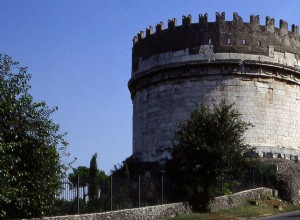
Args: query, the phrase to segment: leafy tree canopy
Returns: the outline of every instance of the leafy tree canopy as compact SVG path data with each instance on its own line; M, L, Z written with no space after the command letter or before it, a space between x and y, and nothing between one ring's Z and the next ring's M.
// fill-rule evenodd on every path
M67 143L64 139L65 134L59 133L59 125L54 123L50 117L57 109L57 107L49 108L45 102L35 102L29 92L30 88L29 81L31 77L27 72L27 68L19 66L19 63L12 60L9 56L0 54L0 218L14 218L37 217L51 213L51 207L60 188L60 181L64 174L67 165L63 164L61 160L62 156L67 155L66 150Z
M90 178L90 168L89 168L85 166L78 166L77 168L73 168L73 172L69 174L68 178L69 180L73 185L73 186L77 186L78 180L78 174L79 176L79 187L83 187L87 186L88 183ZM101 170L97 169L95 181L99 183L100 182L106 182L108 179L108 177L103 170Z
M97 154L94 154L91 159L89 168L84 166L79 166L78 168L74 168L72 173L69 174L68 178L73 187L82 187L83 191L83 200L85 204L87 202L86 197L88 196L89 203L89 207L90 211L96 211L96 206L100 204L98 200L100 195L99 193L100 191L99 186L104 183L108 181L108 177L105 173L104 171L98 169L97 162ZM87 188L87 193L86 191Z
M74 185L72 186L77 186L78 182L78 175L79 177L79 187L85 187L87 184L87 180L89 176L89 168L84 166L78 166L77 168L73 168L73 173L70 173L68 177L69 181Z
M233 108L233 104L227 104L223 99L219 105L214 105L212 109L204 105L202 105L191 113L190 118L179 124L178 129L175 134L176 143L173 149L172 158L167 164L167 171L184 190L187 194L195 209L206 209L209 202L216 193L216 186L221 176L229 178L239 177L243 168L246 163L246 158L250 150L249 146L245 142L243 135L250 125L242 120L241 114Z

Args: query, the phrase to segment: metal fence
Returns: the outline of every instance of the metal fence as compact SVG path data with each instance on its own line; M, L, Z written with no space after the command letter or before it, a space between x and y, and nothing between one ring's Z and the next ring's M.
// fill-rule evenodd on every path
M106 181L91 181L87 178L81 177L77 177L77 182L72 182L65 178L62 182L62 187L55 204L56 209L55 211L56 215L77 214L89 213L134 208L180 201L187 198L180 198L176 196L178 188L174 187L174 183L167 177L163 175L158 178L153 178L145 176L140 176L135 179L120 178L112 176ZM254 169L249 169L244 172L243 176L240 180L220 178L218 183L220 190L219 195L234 193L245 190L263 186L268 187L274 187L271 176L268 174L264 174ZM93 198L90 198L89 190L93 188L97 190L93 194Z
M103 182L99 181L97 182L91 181L87 178L77 176L77 183L72 182L67 179L63 179L61 190L57 198L56 205L56 213L61 215L68 214L76 214L107 211L141 207L145 206L162 204L167 197L164 197L164 177L162 176L159 180L148 177L140 176L134 180L124 179L111 176L108 181ZM97 194L90 198L89 189L96 188Z

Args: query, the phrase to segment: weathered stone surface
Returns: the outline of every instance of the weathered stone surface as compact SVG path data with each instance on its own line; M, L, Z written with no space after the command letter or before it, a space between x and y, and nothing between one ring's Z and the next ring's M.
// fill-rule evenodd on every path
M215 22L207 22L203 16L197 24L192 24L175 27L171 30L160 30L159 35L154 33L135 42L133 48L133 57L132 76L128 84L131 94L133 106L133 154L145 161L156 161L163 160L170 156L168 152L174 144L174 133L179 122L187 118L192 110L200 103L211 106L225 99L230 103L235 103L235 107L239 110L243 117L244 121L252 123L253 127L249 128L245 134L245 141L257 149L257 154L263 157L280 158L298 159L300 152L300 100L300 50L299 35L296 27L289 33L284 25L278 28L274 27L274 20L268 18L267 26L260 26L257 18L252 16L250 23L244 23L237 13L233 21L225 22L225 14L219 14Z
M42 219L49 220L86 220L90 219L97 220L95 219L104 220L157 220L161 219L168 218L178 215L186 215L191 213L191 209L187 203L176 203L172 204L168 204L156 206L151 206L140 208L131 209L116 211L100 213L88 214L78 215L66 216L46 217Z
M196 107L196 103L203 103L211 106L225 97L229 103L235 103L235 107L241 112L244 120L252 123L255 126L248 129L245 134L246 142L256 147L258 154L273 157L273 153L280 153L286 157L290 157L289 155L299 155L300 135L298 131L300 128L300 90L299 85L284 82L274 77L268 77L267 71L260 74L247 71L246 74L232 75L234 74L214 75L205 75L201 77L193 76L189 78L178 78L159 82L161 83L142 87L137 91L133 99L133 150L134 154L139 153L144 160L149 161L154 161L158 159L160 155L156 155L156 150L163 146L172 147L173 143L173 136L179 122L187 118L192 110ZM167 70L164 72L174 76L176 72ZM210 72L217 71L211 68Z
M141 61L137 70L132 72L132 76L136 76L143 72L163 67L168 68L168 66L173 64L178 66L179 65L186 65L187 63L192 61L197 62L221 63L232 60L238 61L238 62L242 63L246 61L249 62L255 62L272 64L277 65L283 65L291 68L295 68L296 70L300 71L299 64L300 66L300 62L295 54L285 52L283 53L279 52L275 52L275 53L272 57L263 55L258 55L238 53L211 53L208 49L204 48L202 53L194 55L185 54L183 53L180 55L176 55L174 60L174 53L167 52L162 54L158 54L158 56L154 56L157 59L153 59L153 56L148 59L143 60ZM207 45L202 46L211 46L209 47L213 52L213 46Z
M208 48L203 49L203 45L213 45L215 53L240 53L273 56L274 51L285 52L300 55L299 31L297 26L292 26L292 31L288 31L287 24L280 22L279 27L275 27L275 23L274 19L266 18L266 25L261 25L250 19L250 23L244 22L242 19L236 20L238 16L233 16L233 21L225 21L225 13L221 13L222 20L217 19L219 16L217 12L215 22L209 22L206 20L201 20L197 23L183 23L179 26L172 25L172 28L164 29L159 28L156 33L149 34L145 37L141 34L134 38L132 64L134 72L139 66L139 59L145 60L155 54L160 54L168 52L173 52L182 55L177 51L186 51L187 47L190 54L206 53Z
M228 209L234 207L242 206L246 204L251 200L257 200L261 198L263 197L261 196L269 197L273 197L275 192L274 191L274 190L262 187L263 188L260 188L244 191L230 195L217 197L214 200L210 205L210 211L214 212L223 209Z
M279 159L264 159L263 161L266 163L275 165L277 168L277 173L279 176L280 184L278 185L278 189L279 197L294 204L299 204L300 202L300 180L299 176L300 172L300 163L295 161Z

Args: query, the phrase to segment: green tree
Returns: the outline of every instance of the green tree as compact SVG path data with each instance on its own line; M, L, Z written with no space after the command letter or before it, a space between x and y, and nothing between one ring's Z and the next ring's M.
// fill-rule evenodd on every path
M69 173L68 179L73 187L77 187L82 188L83 196L83 204L79 207L83 208L84 212L89 211L89 212L96 211L100 211L99 206L100 202L105 200L105 192L104 194L105 189L101 190L101 197L104 197L99 199L100 191L100 185L106 185L108 180L108 176L106 175L104 171L97 169L97 154L94 154L90 162L90 167L82 166L78 166L77 168L73 168L73 173ZM88 203L86 197L88 196Z
M97 153L95 153L92 157L90 162L89 175L89 185L88 189L89 203L93 208L99 198L99 183L97 180L98 169L97 164Z
M67 143L64 139L64 134L59 133L59 125L54 123L50 117L58 108L49 108L44 101L40 102L35 102L29 92L30 88L29 81L31 77L27 72L27 68L22 67L9 56L0 54L0 218L15 218L38 217L51 212L51 208L60 189L60 182L63 176L66 166L61 160L62 156L66 154L66 149Z
M214 105L212 109L204 105L202 105L191 113L190 118L179 124L178 129L175 134L176 143L172 153L172 158L167 164L167 172L181 187L181 196L188 197L194 209L198 209L205 210L211 199L220 192L220 188L219 184L221 180L240 177L242 171L247 162L246 158L251 149L245 142L243 135L250 125L242 120L241 114L233 108L233 104L227 104L223 99L219 105Z
M78 166L77 168L73 168L73 173L70 173L68 177L69 181L72 183L72 187L79 187L83 188L83 201L86 202L86 198L87 194L85 191L85 187L86 188L88 184L89 172L89 168L88 168L84 166ZM79 181L79 186L78 184Z

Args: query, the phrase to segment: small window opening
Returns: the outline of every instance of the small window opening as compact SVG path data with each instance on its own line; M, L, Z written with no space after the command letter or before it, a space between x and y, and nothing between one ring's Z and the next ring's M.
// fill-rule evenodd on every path
M262 46L262 43L259 39L258 42L258 46Z

